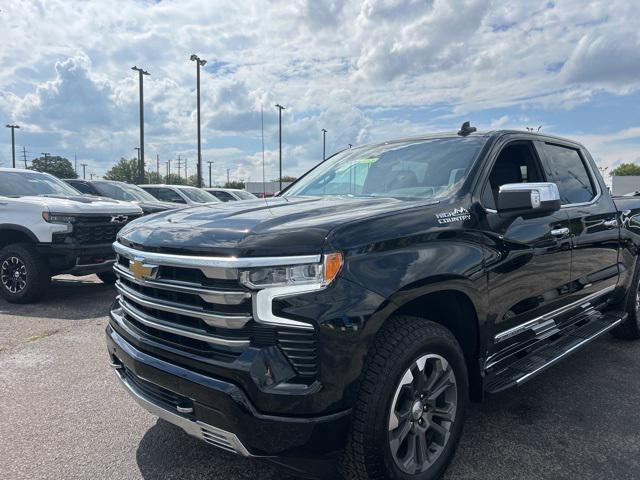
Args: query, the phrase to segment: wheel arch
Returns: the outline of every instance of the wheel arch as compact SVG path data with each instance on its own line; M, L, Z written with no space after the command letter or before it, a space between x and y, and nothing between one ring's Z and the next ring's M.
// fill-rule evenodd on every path
M447 328L456 338L465 356L469 377L470 393L473 400L478 401L482 399L483 393L482 377L480 365L484 347L483 330L486 308L482 300L482 296L474 288L468 279L457 277L449 277L411 288L404 289L393 295L385 309L380 327L393 316L408 315L433 321Z
M25 227L14 224L0 224L0 248L1 248L14 243L30 243L37 244L38 240L34 233Z

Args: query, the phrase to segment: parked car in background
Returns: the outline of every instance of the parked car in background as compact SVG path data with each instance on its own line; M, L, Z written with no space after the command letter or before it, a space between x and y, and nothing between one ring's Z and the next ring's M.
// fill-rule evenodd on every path
M137 186L118 181L111 181L103 180L91 181L76 179L65 179L64 181L82 193L92 195L110 198L123 201L129 201L137 204L142 209L144 214L147 214L179 208L184 205L178 203L164 202L160 201L149 193Z
M268 458L296 469L320 470L320 459L334 458L344 479L434 480L440 478L456 451L469 401L521 385L587 345L602 349L599 359L622 344L591 344L608 331L625 340L640 339L640 198L611 197L588 150L576 142L546 135L514 131L477 132L466 123L459 132L397 140L345 150L320 164L273 199L254 203L235 202L223 208L160 213L121 230L116 243L119 298L112 307L107 339L111 363L124 387L143 407L210 444L241 455ZM609 384L613 409L626 388L613 379ZM127 413L113 422L128 423ZM547 408L557 399L549 392Z
M210 203L221 203L218 199L209 193L200 188L189 186L154 184L149 185L139 185L139 187L149 193L160 201L176 203L191 206L195 206Z
M245 190L238 189L218 188L204 188L204 190L208 192L214 196L218 199L223 202L233 201L252 200L258 199L257 196Z
M52 175L28 170L0 168L0 294L8 301L14 303L29 303L37 300L46 292L51 276L64 273L75 275L97 274L104 283L115 283L115 276L112 270L115 258L112 245L120 228L142 215L141 209L134 204L105 198L83 196L78 191Z

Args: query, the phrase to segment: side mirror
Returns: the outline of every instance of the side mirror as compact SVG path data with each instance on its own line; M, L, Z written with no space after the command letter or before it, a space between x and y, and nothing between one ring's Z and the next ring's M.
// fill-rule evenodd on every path
M502 185L499 189L497 209L499 213L527 214L550 213L559 210L561 206L559 191L556 183L544 182L538 183L518 183Z

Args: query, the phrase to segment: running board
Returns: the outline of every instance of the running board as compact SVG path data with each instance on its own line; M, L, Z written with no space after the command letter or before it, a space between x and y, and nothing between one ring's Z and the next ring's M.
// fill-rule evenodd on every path
M489 393L497 393L512 387L519 386L571 354L579 350L608 331L612 329L624 321L628 315L624 312L618 311L609 311L601 314L584 324L566 332L559 337L530 352L525 356L519 358L508 365L488 374L485 380L485 390Z

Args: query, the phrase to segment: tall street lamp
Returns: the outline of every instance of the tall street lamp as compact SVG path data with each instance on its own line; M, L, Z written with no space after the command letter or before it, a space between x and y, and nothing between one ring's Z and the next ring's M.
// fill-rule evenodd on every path
M139 170L140 162L140 156L141 148L139 147L134 147L134 151L135 149L137 152L137 157L138 171L136 177L138 177L138 180L140 180L140 174ZM136 183L140 184L144 183L144 176L142 177L143 181L139 181ZM144 163L143 166L144 168Z
M46 172L48 168L48 156L50 156L50 153L48 152L42 152L41 155L43 155L44 161L44 168Z
M138 176L140 184L144 183L144 120L143 97L143 76L151 74L141 68L134 66L131 70L137 71L139 75L139 103L140 131L140 158L138 164Z
M6 127L11 129L12 150L12 164L14 169L16 168L15 155L15 130L16 128L20 128L18 125L8 124L7 123Z
M83 169L83 179L86 180L86 167L89 165L86 163L82 163L81 165Z
M323 128L322 130L323 136L323 160L327 159L326 158L326 136L327 130Z
M200 58L196 55L192 53L190 60L196 62L197 78L197 148L198 152L197 165L197 186L202 188L202 171L201 140L201 120L200 97L200 67L206 65L206 60Z
M212 164L215 162L211 161L208 161L209 167L209 188L213 187L212 186Z
M282 191L282 110L287 108L279 104L276 104L275 107L278 108L279 114L279 190Z

